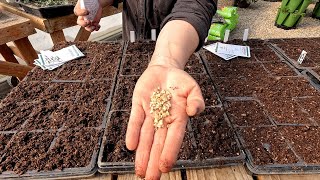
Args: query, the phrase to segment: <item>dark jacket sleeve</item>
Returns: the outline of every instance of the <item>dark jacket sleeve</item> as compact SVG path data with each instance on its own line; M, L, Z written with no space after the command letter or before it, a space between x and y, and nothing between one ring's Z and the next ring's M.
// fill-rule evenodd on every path
M118 4L124 1L122 0L114 0L112 6L116 7L117 8L118 8Z
M161 28L168 22L172 20L183 20L191 24L196 30L199 36L199 44L196 51L198 51L202 46L206 37L207 37L208 31L210 27L212 18L215 13L217 8L216 3L212 0L177 0L170 14L163 20L161 24Z

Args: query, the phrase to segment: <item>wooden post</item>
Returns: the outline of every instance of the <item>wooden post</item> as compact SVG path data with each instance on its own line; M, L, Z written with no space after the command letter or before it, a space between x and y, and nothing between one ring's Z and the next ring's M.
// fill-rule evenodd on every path
M19 65L19 63L16 58L15 58L11 49L5 44L1 45L0 46L0 53L4 58L6 61L14 63L18 63Z
M66 41L63 31L64 30L59 30L57 31L56 31L50 34L50 35L52 39L53 44L56 44L60 42Z
M30 42L26 36L25 38L24 38L17 40L14 41L15 46L19 49L21 55L26 62L29 66L34 66L34 60L38 58L37 54L33 48Z
M32 68L33 67L18 64L16 63L0 61L0 74L6 75L13 76L17 77L19 80L22 80Z

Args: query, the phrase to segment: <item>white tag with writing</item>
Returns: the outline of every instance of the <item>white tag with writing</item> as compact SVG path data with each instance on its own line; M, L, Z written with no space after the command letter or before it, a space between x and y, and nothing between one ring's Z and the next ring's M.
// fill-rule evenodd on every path
M227 42L229 38L230 32L230 30L228 28L225 32L224 41L222 42Z
M244 30L243 41L247 41L248 39L249 33L249 29L246 29Z
M217 44L218 43L215 43L210 45L204 46L204 50L205 49L222 58L227 61L231 59L238 57L234 55L232 55L219 53L215 52L215 51Z
M250 47L248 46L234 45L230 44L226 44L218 42L216 46L215 52L221 54L226 54L238 56L245 57L251 57L250 52Z
M307 53L305 50L303 50L298 60L298 63L301 64L302 64L302 63L304 60Z

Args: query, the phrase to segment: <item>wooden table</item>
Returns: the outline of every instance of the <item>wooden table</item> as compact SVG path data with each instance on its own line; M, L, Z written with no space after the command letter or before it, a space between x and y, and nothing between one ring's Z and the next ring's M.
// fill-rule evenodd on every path
M5 11L4 10L1 18L0 16L0 54L4 57L5 61L0 61L0 74L14 76L19 77L17 78L22 79L32 68L34 60L37 58L37 54L33 48L29 40L28 41L28 36L36 32L32 24L29 19L24 18ZM28 66L20 65L16 58L15 59L14 52L7 45L8 42L13 42L15 46L14 50L18 56L24 60Z
M34 26L36 28L45 32L49 33L54 44L66 40L63 31L63 29L77 25L77 18L78 17L73 14L72 14L65 16L47 19L35 16L27 13L18 8L12 6L8 4L0 2L0 9L3 9L23 17L30 19ZM104 17L112 15L122 11L122 4L120 4L118 9L113 7L107 7L103 9L103 12L102 17ZM91 33L87 31L83 28L81 27L75 39L75 41L87 41Z
M320 180L320 175L315 174L305 175L260 175L254 176L248 171L244 165L239 165L237 166L232 166L219 168L203 169L194 170L178 171L174 171L167 174L162 174L161 180L183 180L184 178L187 180L255 180L253 179L262 180ZM94 177L84 178L86 180L113 180L117 177L117 180L140 180L133 174L127 174L117 175L96 173Z

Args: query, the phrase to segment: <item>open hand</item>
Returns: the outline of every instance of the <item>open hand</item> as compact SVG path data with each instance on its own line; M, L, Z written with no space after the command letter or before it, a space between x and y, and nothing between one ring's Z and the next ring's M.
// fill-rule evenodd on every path
M194 79L184 71L175 67L162 65L149 65L149 66L139 79L135 87L132 100L132 108L127 130L126 139L126 145L129 150L136 150L135 167L136 174L141 177L146 177L146 179L160 179L161 175L161 172L169 172L175 163L184 137L188 116L192 116L203 111L205 107L200 88ZM152 94L158 88L169 90L172 96L171 101L170 116L165 118L164 127L156 130L154 126L154 119L150 112L150 98Z

